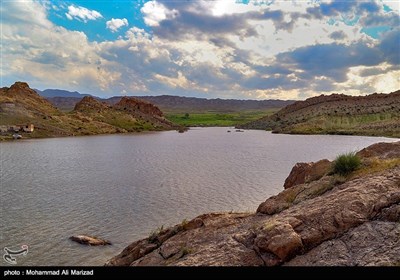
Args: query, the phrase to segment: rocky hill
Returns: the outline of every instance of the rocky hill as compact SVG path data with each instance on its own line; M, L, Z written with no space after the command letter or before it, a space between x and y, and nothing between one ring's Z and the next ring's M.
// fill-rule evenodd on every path
M27 83L21 82L17 82L9 88L5 87L0 89L0 125L4 127L16 125L22 125L33 124L35 128L33 132L24 134L23 137L29 138L100 134L129 132L147 130L157 130L178 129L178 126L175 125L163 118L162 112L155 106L147 102L142 102L135 99L127 99L113 106L100 102L91 96L86 96L76 104L75 109L69 113L62 112L45 99L32 90ZM12 133L2 132L0 139L4 139L11 138Z
M400 266L400 142L394 143L377 143L357 153L362 159L362 168L344 177L332 173L330 165L325 161L307 164L305 169L297 167L292 170L285 190L275 196L269 198L259 206L256 213L212 213L201 215L188 222L184 221L176 226L155 232L147 238L132 243L119 254L108 261L107 266L152 266L156 265L191 266L314 266L336 265L357 266Z
M240 128L271 130L278 133L311 134L347 134L370 135L382 135L400 137L400 90L389 94L373 94L365 96L349 96L341 94L334 94L326 96L322 95L317 97L310 98L304 101L299 101L287 106L276 113L272 115L240 126Z
M148 102L131 97L123 97L119 102L114 105L111 105L105 102L102 102L90 96L86 96L79 102L75 106L73 113L82 116L90 117L93 120L106 123L131 132L141 130L164 130L173 128L178 129L180 128L164 118L161 110L156 106Z

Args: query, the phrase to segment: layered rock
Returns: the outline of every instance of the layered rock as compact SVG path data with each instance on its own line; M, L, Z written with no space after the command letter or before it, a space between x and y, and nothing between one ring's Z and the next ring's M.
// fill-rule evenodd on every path
M275 196L268 199L260 205L256 213L218 213L202 215L191 221L191 227L185 227L185 223L162 231L148 238L134 242L120 254L108 261L106 265L164 265L191 266L195 265L208 266L222 266L328 265L398 265L400 261L400 243L398 238L400 230L400 163L396 157L389 159L391 165L382 164L385 168L377 170L366 169L351 175L343 181L334 175L324 175L319 179L306 183L294 185ZM397 143L371 146L367 149L371 155L377 152L385 145L386 154L397 155L400 148L400 142Z

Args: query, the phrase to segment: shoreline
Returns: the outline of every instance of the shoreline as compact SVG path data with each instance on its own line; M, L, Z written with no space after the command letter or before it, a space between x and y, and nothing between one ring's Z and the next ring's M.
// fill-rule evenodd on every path
M400 205L400 141L391 143L376 143L358 151L356 155L362 159L361 166L344 176L332 172L334 163L324 159L317 162L299 164L310 166L303 170L296 163L285 182L285 188L278 194L270 197L260 204L256 212L248 213L224 212L213 212L200 215L189 221L185 221L168 228L159 228L148 237L131 243L117 255L107 261L104 266L315 266L335 266L339 265L354 266L397 266L400 262L400 247L397 241L400 230L398 224Z
M13 139L12 135L8 136L10 137L0 135L0 142L20 141L36 139L51 139L55 138L78 137L103 136L110 135L132 135L144 133L148 133L168 131L175 131L179 133L180 129L178 127L177 129L157 130L148 130L128 132L104 133L93 134L81 135L61 135L55 136L33 137L24 137L20 139ZM340 132L338 133L314 133L286 132L284 133L271 130L257 129L243 129L244 131L248 130L252 130L270 132L271 134L284 135L299 135L306 136L327 135L346 136L369 137L380 137L394 139L400 139L400 137L391 135L384 134L380 135L364 134L351 133L353 132L345 133ZM191 126L189 127L185 127L185 130L182 132L186 132L192 128L232 128L236 129L236 126Z

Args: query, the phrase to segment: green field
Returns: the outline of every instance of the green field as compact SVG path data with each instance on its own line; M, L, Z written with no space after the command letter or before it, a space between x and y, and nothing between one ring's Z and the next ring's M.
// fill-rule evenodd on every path
M211 111L190 113L191 112L168 112L165 114L166 118L174 123L185 126L205 126L203 127L211 126L215 126L226 127L233 126L241 124L258 119L265 116L270 115L279 110L281 108L274 108L261 111L256 111L252 110L236 112L215 112Z

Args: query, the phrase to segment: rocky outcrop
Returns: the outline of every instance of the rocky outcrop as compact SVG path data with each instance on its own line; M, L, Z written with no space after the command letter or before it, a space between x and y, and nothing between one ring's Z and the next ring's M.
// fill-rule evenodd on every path
M76 236L71 236L69 239L78 243L85 245L95 246L106 245L111 245L111 242L107 240L92 236L86 235L74 235Z
M365 169L344 179L335 175L326 175L311 182L294 185L275 196L268 199L260 205L256 213L215 213L202 215L191 221L162 231L145 239L134 242L121 253L108 261L106 265L134 265L223 266L330 265L398 265L400 261L400 243L398 238L400 230L400 163L388 165L383 162L384 169ZM387 153L398 154L400 142L385 145ZM368 147L369 153L373 154L379 150L382 145ZM393 159L382 159L394 163ZM184 227L190 224L194 226Z
M120 110L128 111L133 112L140 112L146 114L148 114L154 116L163 117L163 114L161 110L156 106L146 101L137 99L133 97L122 97L120 101L114 105L114 107Z
M369 158L376 157L381 159L400 158L400 142L395 142L397 143L377 143L363 149L356 154L359 156L365 158Z
M317 162L303 163L297 163L292 169L284 184L284 189L290 188L290 187L308 182L314 181L319 179L325 175L329 171L331 167L331 161L324 159Z
M112 107L105 103L101 102L97 100L91 96L84 96L75 106L74 111L83 112L97 112L99 113L104 110L110 109L110 107Z

